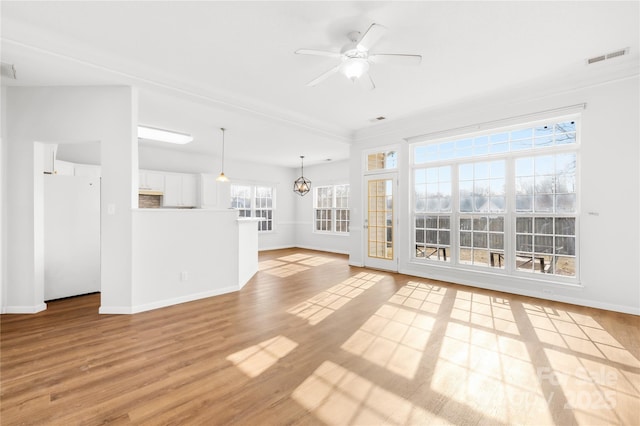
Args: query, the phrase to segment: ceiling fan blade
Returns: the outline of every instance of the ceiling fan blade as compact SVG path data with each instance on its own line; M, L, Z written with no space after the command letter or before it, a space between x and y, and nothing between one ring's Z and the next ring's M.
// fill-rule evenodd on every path
M376 86L370 74L368 72L367 74L368 80L370 84L370 89L372 90L376 88Z
M308 83L307 82L307 86L315 86L340 70L342 64L341 64L337 66L324 73L318 77Z
M402 65L418 65L421 63L422 57L421 55L405 54L369 54L368 59L375 63L386 63Z
M387 28L379 24L373 23L368 29L357 44L357 49L361 51L367 51L387 32Z
M338 52L326 51L322 50L310 49L299 49L295 51L295 54L313 55L317 56L334 57L339 57L342 55Z

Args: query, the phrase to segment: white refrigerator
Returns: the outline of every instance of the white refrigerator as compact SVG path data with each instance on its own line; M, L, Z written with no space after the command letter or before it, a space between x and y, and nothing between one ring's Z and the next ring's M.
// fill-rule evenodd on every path
M100 291L100 178L94 177L59 175L44 175L44 211L45 215L44 226L44 291L45 301Z

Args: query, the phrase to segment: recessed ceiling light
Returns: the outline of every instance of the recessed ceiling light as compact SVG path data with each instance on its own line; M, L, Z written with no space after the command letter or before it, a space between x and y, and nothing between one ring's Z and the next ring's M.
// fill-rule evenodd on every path
M138 138L144 139L164 142L176 144L186 144L193 141L193 137L188 134L172 131L161 129L145 126L138 126Z

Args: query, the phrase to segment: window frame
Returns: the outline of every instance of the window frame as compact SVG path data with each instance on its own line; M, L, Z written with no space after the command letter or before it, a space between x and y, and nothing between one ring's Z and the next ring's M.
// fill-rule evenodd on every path
M422 265L436 265L447 268L455 268L516 277L531 280L570 285L580 285L580 255L579 251L580 203L580 157L581 117L579 113L573 113L505 126L485 129L471 133L449 134L445 137L413 141L409 142L410 176L409 193L411 225L411 247L416 244L416 219L420 216L450 216L450 248L447 252L447 262L440 261L435 257L418 257L412 249L409 262ZM548 155L553 156L568 153L575 154L576 160L575 177L575 210L571 212L554 211L550 212L524 212L516 210L516 180L515 171L517 159ZM575 227L574 236L574 275L570 276L551 273L530 272L519 269L516 259L516 218L527 216L536 217L573 218ZM416 156L416 147L439 144L495 134L535 128L544 124L556 124L568 121L575 122L575 143L555 143L550 146L536 146L533 142L531 148L481 155L461 156L417 163ZM494 161L505 160L505 212L461 212L460 207L460 182L459 169L460 165ZM502 267L480 266L460 262L460 218L474 215L487 216L504 216L504 255L509 254L507 263L502 259ZM451 166L451 212L418 212L416 208L416 171L421 169ZM554 234L554 238L564 235ZM558 176L557 171L553 178ZM552 256L558 256L555 252Z
M318 185L313 188L313 194L312 209L313 213L312 226L312 232L317 234L346 236L350 236L350 209L349 205L350 183L339 183L341 184ZM318 206L318 191L331 188L331 199L330 206ZM347 192L346 197L339 197L337 187L347 187ZM318 220L325 224L329 224L330 228L329 230L318 229ZM337 231L337 223L346 223L347 231ZM347 206L337 206L337 198L346 199ZM346 212L346 219L338 217L340 212ZM317 214L323 212L328 213L323 217L319 218Z
M249 217L261 219L258 224L258 233L270 233L275 231L276 192L276 188L274 185L236 182L238 183L230 183L230 190L231 208L239 211L239 217ZM250 189L250 195L249 199L251 204L249 208L242 208L234 207L234 197L233 188L234 186L239 187L245 187ZM258 188L266 188L270 190L271 194L271 207L263 206L258 206L258 199L269 199L269 197L258 197ZM265 221L262 215L258 216L257 212L270 212L270 216ZM270 229L263 229L266 224L270 224ZM248 211L249 215L243 214Z

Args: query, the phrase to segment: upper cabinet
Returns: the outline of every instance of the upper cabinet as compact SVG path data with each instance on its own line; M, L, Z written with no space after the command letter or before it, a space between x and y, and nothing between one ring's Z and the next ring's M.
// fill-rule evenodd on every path
M165 192L165 173L143 170L139 170L139 189L143 190L147 190Z
M162 207L195 207L197 204L197 180L195 175L176 173L166 173L164 182L165 183Z
M216 175L206 174L200 174L200 198L201 202L200 207L203 208L218 208L218 197L217 188Z

